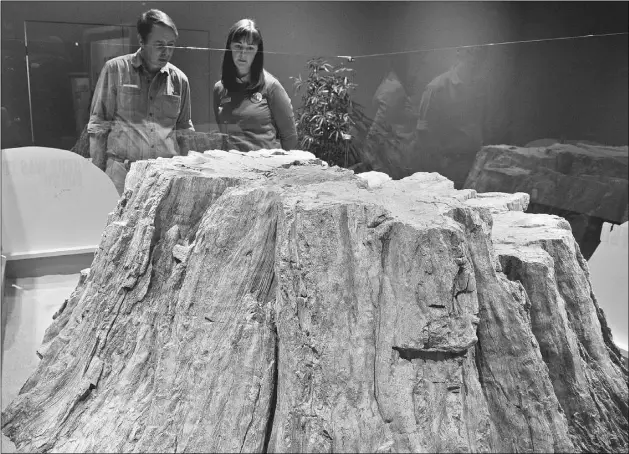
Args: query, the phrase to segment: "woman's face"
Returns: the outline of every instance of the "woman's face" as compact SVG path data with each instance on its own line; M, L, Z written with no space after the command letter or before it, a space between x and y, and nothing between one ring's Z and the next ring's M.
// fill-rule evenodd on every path
M230 44L230 49L232 53L232 58L238 72L239 77L244 77L250 73L251 65L254 59L258 49L258 45L247 43L245 39L238 42L235 41Z

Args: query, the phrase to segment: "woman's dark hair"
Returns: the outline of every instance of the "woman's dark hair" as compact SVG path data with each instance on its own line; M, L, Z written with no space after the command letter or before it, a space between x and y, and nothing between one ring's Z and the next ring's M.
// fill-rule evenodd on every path
M165 13L156 9L151 9L140 15L136 25L137 31L144 43L147 39L153 28L154 24L158 24L166 26L172 29L176 37L178 37L178 31L172 19Z
M246 87L246 91L251 92L259 91L263 88L265 81L263 68L264 54L263 41L261 33L253 20L249 19L242 19L234 24L231 28L228 34L222 66L222 75L221 80L224 88L230 91L236 91L243 88L241 83L237 81L237 69L234 63L232 55L231 46L232 42L239 42L243 40L249 44L257 45L258 49L251 66L250 73L250 81Z

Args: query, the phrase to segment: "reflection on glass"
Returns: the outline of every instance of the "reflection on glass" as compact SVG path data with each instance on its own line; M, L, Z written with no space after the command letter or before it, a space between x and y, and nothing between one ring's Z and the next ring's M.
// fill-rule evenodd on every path
M85 157L89 157L89 140L87 126L92 98L100 72L107 61L115 57L135 52L139 46L136 27L132 26L25 21L26 41L12 40L3 40L3 56L3 87L12 86L3 91L3 123L13 127L3 127L3 131L13 131L15 134L3 133L3 147L31 145L45 146L71 150ZM209 74L209 52L183 50L173 56L172 63L183 69L197 87L197 95L203 99L209 99L209 87L204 83ZM205 48L208 42L208 34L204 31L178 30L186 45L196 48ZM209 102L195 104L193 111L206 131L210 127ZM28 73L24 72L24 60L27 47L29 60ZM23 93L29 93L29 99L22 99ZM30 87L20 90L21 85ZM4 66L7 61L15 63Z
M378 170L398 180L416 172L437 172L451 179L458 189L475 183L467 181L483 146L502 144L529 150L505 155L499 163L482 165L492 169L492 190L522 190L532 195L529 211L552 213L567 218L586 258L595 251L603 222L619 224L626 219L626 151L609 147L627 145L627 35L456 48L442 50L395 52L348 58L317 54L315 44L302 53L278 53L278 40L263 43L261 34L247 29L234 38L215 36L211 46L207 31L179 30L175 40L165 37L151 44L157 62L169 51L168 60L186 76L163 81L108 71L96 95L97 83L107 62L124 55L135 55L140 43L135 25L57 23L26 21L26 41L3 39L2 147L34 144L65 149L91 158L88 128L93 103L102 120L93 122L94 128L112 126L103 145L106 159L95 163L106 171L107 159L137 160L214 149L247 151L262 148L305 148L332 163L359 171ZM332 82L310 77L309 63L319 58L335 70L319 74L335 74L348 82ZM269 83L264 86L247 81L258 55L264 55L262 70ZM224 62L232 64L239 87L223 87ZM530 189L521 174L534 175L543 166L546 173ZM581 193L565 192L568 182L578 179ZM543 161L534 156L536 148L550 149ZM26 43L29 52L28 75L24 63ZM558 145L580 147L577 155ZM305 84L295 92L293 81L301 79ZM402 40L406 49L423 45Z
M372 102L376 112L371 126L366 137L365 149L366 160L373 170L383 172L395 179L403 178L413 173L412 150L414 144L417 115L411 104L407 79L408 73L408 57L404 55L390 56L385 65L384 77L374 93Z
M190 85L186 75L170 62L179 31L170 17L158 10L150 10L142 15L137 28L141 46L136 52L107 60L98 78L91 106L88 130L90 137L90 155L94 164L108 174L120 194L123 192L125 179L132 162L160 157L167 158L187 153L186 144L178 135L179 131L194 130L191 118Z
M420 100L417 127L417 150L420 155L424 171L435 171L454 181L456 187L462 187L476 153L482 146L483 111L485 99L486 78L482 76L482 67L485 62L486 52L484 48L460 49L452 67L445 72L437 76L426 86Z

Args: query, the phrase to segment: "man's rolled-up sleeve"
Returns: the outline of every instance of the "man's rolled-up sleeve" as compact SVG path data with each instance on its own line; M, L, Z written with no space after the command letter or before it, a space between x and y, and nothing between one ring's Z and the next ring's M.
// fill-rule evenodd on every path
M435 90L432 85L428 85L422 95L419 107L418 120L425 124L428 120L429 113L434 106L433 102L435 95Z
M176 125L176 130L189 130L194 131L193 123L191 117L191 94L189 82L185 77L182 81L181 90L181 106L179 114Z
M101 72L93 96L90 112L90 118L88 124L87 131L89 135L90 147L90 156L94 164L105 171L107 157L106 153L107 149L107 138L112 127L116 106L116 98L117 92L116 75L114 66L107 62Z
M195 147L190 145L195 142L194 141L195 130L191 118L191 97L189 81L185 77L182 81L181 94L181 105L179 114L175 128L175 133L180 155L187 155L190 149Z

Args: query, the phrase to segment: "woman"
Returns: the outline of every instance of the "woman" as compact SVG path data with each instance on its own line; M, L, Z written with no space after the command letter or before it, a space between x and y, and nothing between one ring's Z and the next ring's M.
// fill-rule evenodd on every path
M262 149L282 148L286 150L297 149L298 142L291 101L283 87L275 77L263 69L263 42L261 34L253 20L243 19L234 24L229 32L222 67L222 78L215 84L213 93L214 111L220 130L225 136L224 150L234 149L245 152Z

